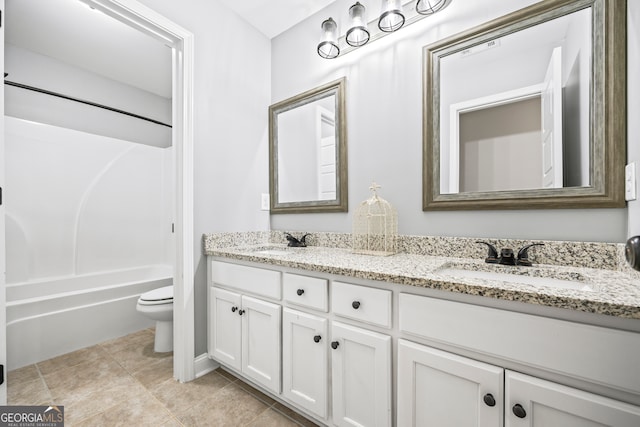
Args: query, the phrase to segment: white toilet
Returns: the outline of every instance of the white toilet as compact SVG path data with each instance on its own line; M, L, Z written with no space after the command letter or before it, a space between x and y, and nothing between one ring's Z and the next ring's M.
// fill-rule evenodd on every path
M167 286L149 291L141 295L138 300L136 309L140 313L151 319L156 321L154 351L157 352L168 352L173 350L173 286Z

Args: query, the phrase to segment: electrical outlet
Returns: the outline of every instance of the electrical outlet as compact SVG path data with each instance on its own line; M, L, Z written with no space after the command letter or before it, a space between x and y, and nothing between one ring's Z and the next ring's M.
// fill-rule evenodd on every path
M269 211L270 209L270 195L267 193L262 193L261 196L261 210L265 211Z
M625 201L631 201L636 200L637 196L637 187L636 168L636 164L637 163L633 162L625 166Z

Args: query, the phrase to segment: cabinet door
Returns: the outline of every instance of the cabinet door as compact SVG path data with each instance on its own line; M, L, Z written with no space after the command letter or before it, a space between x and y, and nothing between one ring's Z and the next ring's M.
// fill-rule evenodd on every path
M210 297L209 306L211 313L209 328L209 355L224 364L239 370L241 369L241 319L239 315L241 304L241 295L214 287L210 291Z
M640 407L624 403L547 381L514 372L507 371L505 383L506 402L505 415L505 427L594 427L599 426L634 427L640 426Z
M326 418L327 406L327 386L328 382L327 369L327 350L328 346L327 325L327 319L286 308L283 311L283 395L293 402L322 418Z
M242 296L242 372L248 377L276 393L280 393L281 359L281 306L247 296Z
M503 409L503 397L504 369L400 339L398 343L397 412L397 425L418 427L427 426L452 427L498 427L502 425Z
M332 322L332 365L333 419L334 425L345 426L383 427L391 425L391 340L389 336L336 322Z

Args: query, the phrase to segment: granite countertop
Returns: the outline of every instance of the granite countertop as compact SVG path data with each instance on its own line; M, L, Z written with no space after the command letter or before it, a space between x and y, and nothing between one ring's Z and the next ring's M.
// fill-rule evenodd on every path
M205 254L232 259L300 269L364 279L373 280L507 300L640 320L640 279L624 271L539 264L530 267L506 266L485 263L480 259L433 256L401 253L390 256L380 256L356 254L347 249L312 246L303 248L291 248L281 244L256 244L240 246L218 247L205 247ZM513 274L516 278L536 276L541 284L516 283L508 276L508 281L476 277L465 277L467 271L480 271L493 275L502 273ZM558 286L547 286L544 278L549 278L549 283ZM577 289L557 287L568 285Z

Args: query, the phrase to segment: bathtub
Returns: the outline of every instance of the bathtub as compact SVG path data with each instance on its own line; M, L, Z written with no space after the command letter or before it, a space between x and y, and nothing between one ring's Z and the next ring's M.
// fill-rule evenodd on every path
M49 279L10 284L6 285L7 347L7 362L9 371L15 369L149 327L155 323L136 312L136 303L140 294L152 289L173 284L172 267L165 265L154 265L132 269Z

